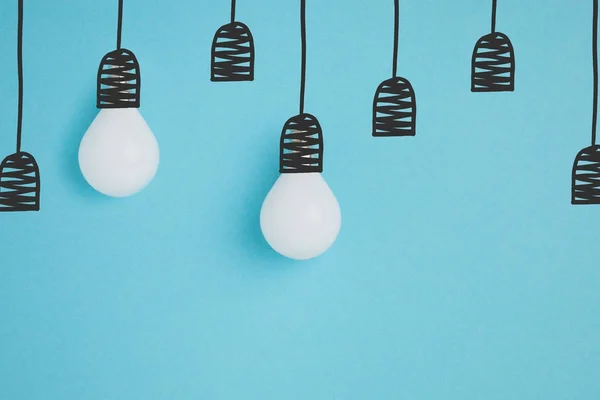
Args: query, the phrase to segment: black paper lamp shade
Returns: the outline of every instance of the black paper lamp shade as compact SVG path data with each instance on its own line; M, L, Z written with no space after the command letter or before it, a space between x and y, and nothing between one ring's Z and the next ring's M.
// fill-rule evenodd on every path
M106 54L101 62L98 73L97 86L97 108L140 108L140 93L141 81L140 70L138 61L133 52L126 49L119 49Z
M600 145L593 145L582 150L578 153L573 166L572 183L572 204L600 204Z
M414 89L408 80L400 77L394 77L381 83L377 89L374 100L373 113L373 136L414 136L416 133L416 102Z
M472 59L472 81L471 90L474 92L491 92L514 91L515 60L513 47L511 42L505 34L498 32L494 32L481 37L474 48Z
M323 145L322 130L317 118L310 114L304 113L290 118L284 125L280 140L280 173L304 173L317 172L319 173L323 171Z
M19 152L6 157L0 165L0 211L38 211L40 207L40 184L39 169L37 163L31 154L24 152Z
M254 78L254 58L255 52L253 38L249 28L244 24L240 22L231 22L219 28L214 37L212 45L211 58L211 81L252 81Z

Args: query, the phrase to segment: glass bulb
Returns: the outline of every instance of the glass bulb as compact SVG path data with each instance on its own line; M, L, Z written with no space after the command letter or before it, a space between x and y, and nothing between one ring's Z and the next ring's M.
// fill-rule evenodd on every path
M278 179L268 194L262 206L260 220L262 232L269 245L276 251L286 257L298 260L307 260L318 256L325 252L336 241L341 225L341 211L337 200L320 173L284 173Z
M140 191L151 182L157 171L159 163L159 149L157 141L149 127L139 112L137 108L124 108L120 109L102 109L96 117L82 139L79 150L79 163L81 171L87 182L96 190L106 195L114 197L124 197L132 195Z

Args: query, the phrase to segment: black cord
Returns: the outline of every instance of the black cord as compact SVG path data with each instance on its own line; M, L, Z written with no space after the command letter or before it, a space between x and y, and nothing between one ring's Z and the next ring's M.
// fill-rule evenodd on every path
M123 0L119 0L118 11L118 16L117 37L117 49L121 49L122 26L123 12Z
M232 0L231 11L231 21L232 23L235 22L235 18L236 4L236 0Z
M304 113L305 84L306 76L306 27L305 4L305 0L301 0L301 43L302 51L301 59L302 57L301 66L301 76L300 99L300 114Z
M394 41L393 58L393 62L392 77L397 77L397 65L399 38L399 0L395 0L394 23Z
M23 0L19 0L18 7L18 20L17 53L18 75L18 106L17 129L17 137L16 152L20 154L21 146L23 114L23 45Z
M496 29L496 16L497 4L497 0L493 0L492 7L492 13L491 28L491 32L494 33L495 33Z
M592 147L596 144L597 123L598 107L598 0L594 0L593 11L593 28L592 39L593 73L594 77L593 90L593 97L594 95L593 104L592 127Z

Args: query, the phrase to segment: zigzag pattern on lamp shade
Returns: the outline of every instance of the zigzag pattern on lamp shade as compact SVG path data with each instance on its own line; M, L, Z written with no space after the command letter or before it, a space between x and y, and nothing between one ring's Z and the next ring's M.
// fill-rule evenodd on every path
M139 63L134 53L126 49L119 49L106 54L103 58L99 67L97 83L97 108L140 108L140 97L141 79Z
M280 140L280 173L298 173L323 172L323 145L322 130L317 118L310 114L303 113L290 118L284 125Z
M24 152L19 152L6 157L0 165L0 211L38 211L40 207L40 183L39 168L34 158L31 154Z
M415 136L416 132L416 102L414 90L409 81L400 77L395 77L382 82L377 89L374 100L373 111L373 136L379 137L394 136Z
M254 80L254 44L252 35L248 27L244 24L240 22L231 22L221 27L215 34L212 45L211 58L211 81L250 81Z
M583 149L577 155L573 166L572 181L572 204L600 204L600 146L594 145Z
M474 49L472 57L472 75L471 90L474 92L493 92L514 91L515 63L514 50L510 39L503 33L495 32L486 35L479 39Z

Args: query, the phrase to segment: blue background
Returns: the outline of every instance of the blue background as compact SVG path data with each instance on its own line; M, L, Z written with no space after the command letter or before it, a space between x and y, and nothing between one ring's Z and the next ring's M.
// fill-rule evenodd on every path
M284 121L297 112L299 77L299 0L238 1L238 19L250 26L256 42L256 80L252 83L210 83L210 49L213 33L229 19L229 1L126 0L123 45L135 51L143 70L142 111L161 145L161 167L153 183L140 194L123 200L104 197L87 186L77 167L78 142L95 116L95 78L99 61L115 44L116 0L27 0L25 11L25 113L23 149L34 154L42 169L42 212L0 215L0 400L251 399L379 399L594 400L600 398L600 267L598 263L600 207L570 206L570 176L574 155L589 143L591 114L591 0L501 0L498 7L498 29L510 36L516 51L516 92L501 94L470 93L470 58L476 40L489 31L490 0L402 0L399 73L413 83L419 104L416 138L373 138L370 131L372 99L377 85L391 74L393 2L389 0L308 1L308 64L306 110L318 116L325 134L325 177L342 205L343 227L337 243L323 256L310 262L292 262L277 255L265 243L259 229L259 207L278 175L278 138ZM7 155L13 151L16 116L16 0L0 2L0 150Z

